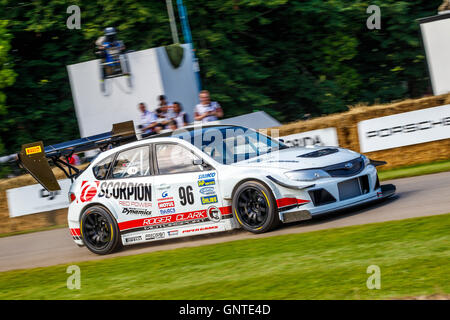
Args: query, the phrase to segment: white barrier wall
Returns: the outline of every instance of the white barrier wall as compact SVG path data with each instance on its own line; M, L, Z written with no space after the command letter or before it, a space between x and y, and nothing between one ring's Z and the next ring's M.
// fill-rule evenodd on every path
M427 18L419 20L421 24L420 25L424 47L426 54L430 76L434 94L436 95L443 94L450 92L450 21L450 14L444 14Z
M47 192L41 185L37 184L7 190L6 192L10 217L17 217L30 214L55 210L69 207L68 193L71 183L70 179L58 180L62 190L55 192Z

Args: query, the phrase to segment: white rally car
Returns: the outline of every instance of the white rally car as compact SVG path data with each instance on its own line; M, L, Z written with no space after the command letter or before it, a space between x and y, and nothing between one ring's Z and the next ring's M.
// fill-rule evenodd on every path
M68 212L69 228L75 242L98 254L107 254L125 245L229 230L241 227L253 233L267 232L282 223L306 220L316 215L370 202L395 194L394 185L380 186L375 166L384 163L377 161L372 161L363 155L346 149L335 147L288 147L281 142L248 128L222 125L189 128L123 144L102 152L81 172L76 172L69 194L70 204ZM67 145L45 147L45 155L57 164L62 154L60 150L79 150L75 142ZM43 178L33 174L48 190L50 183L42 183ZM27 146L24 146L20 160L24 162ZM32 145L28 149L37 148Z

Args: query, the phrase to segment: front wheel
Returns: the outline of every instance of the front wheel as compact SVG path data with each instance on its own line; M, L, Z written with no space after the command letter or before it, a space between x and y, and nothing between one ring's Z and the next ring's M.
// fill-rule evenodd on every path
M87 209L82 213L81 220L81 227L80 225L82 239L87 248L94 253L102 255L110 253L121 247L121 241L118 227L115 220L108 211L108 210L101 206L94 206Z
M244 229L253 233L263 233L275 228L280 222L276 202L272 193L271 190L261 183L256 181L247 181L240 185L235 191L232 202L233 214L240 224Z

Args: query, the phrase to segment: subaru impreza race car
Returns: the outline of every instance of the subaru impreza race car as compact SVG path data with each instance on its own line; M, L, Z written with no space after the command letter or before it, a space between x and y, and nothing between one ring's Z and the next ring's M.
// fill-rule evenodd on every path
M280 224L310 219L316 215L354 206L391 196L396 191L393 185L381 186L377 174L376 166L384 163L370 160L365 156L346 149L335 147L288 147L280 141L248 128L228 125L196 126L139 140L135 138L133 124L128 124L128 130L114 130L110 133L43 148L43 143L24 145L18 161L48 190L58 188L58 184L48 167L48 158L62 168L61 159L72 153L100 147L103 151L82 172L70 165L68 176L74 179L69 194L68 222L71 234L76 244L83 245L96 254L107 254L125 245L229 230L241 227L253 233L262 233L273 229Z

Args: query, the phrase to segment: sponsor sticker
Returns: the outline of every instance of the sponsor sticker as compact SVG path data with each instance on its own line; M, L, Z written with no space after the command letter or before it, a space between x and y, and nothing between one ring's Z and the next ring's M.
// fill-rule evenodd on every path
M204 187L200 189L199 192L205 195L209 195L214 194L216 193L214 187Z
M134 242L142 240L142 236L136 236L132 237L129 237L125 239L126 244L127 243Z
M156 232L154 233L146 234L145 236L145 240L152 240L161 239L165 238L165 233L163 232Z
M219 222L221 219L221 213L220 209L214 206L210 206L207 211L209 219L214 222Z
M218 202L217 197L217 195L213 195L211 196L201 197L201 202L204 206L204 204L208 204L217 203Z
M175 208L168 208L166 209L161 209L159 210L161 215L162 213L163 215L168 214L174 214L175 212Z
M30 147L25 149L26 155L29 155L38 153L42 152L41 146L33 146L35 147Z
M152 212L146 209L132 208L123 208L122 213L126 215L130 215L128 214L135 215L139 215L150 216Z
M173 197L169 195L170 194L166 191L164 191L160 194L160 198L157 199L158 203L160 201L164 201L173 200Z
M79 198L81 202L88 202L90 201L96 196L98 187L99 185L99 181L90 182L86 181L82 181L81 188L81 193L80 198Z
M158 205L159 209L163 209L175 207L175 205L174 201L164 201L166 202L162 202L158 203Z
M210 173L200 174L198 178L198 179L213 178L215 177L216 173L214 172Z
M119 200L130 200L150 202L153 200L151 196L152 192L151 188L151 184L144 183L124 182L102 182L99 188L99 192L98 197L113 198Z
M177 236L178 234L178 230L174 230L170 231L167 231L168 236Z
M215 185L215 179L202 179L204 180L199 180L198 183L198 187L204 187L208 186Z
M217 224L216 226L210 226L206 227L198 228L183 230L182 233L190 233L204 231L216 229L218 228Z
M123 206L124 207L130 207L145 208L152 207L152 203L151 202L147 202L129 201L119 201L119 205Z

